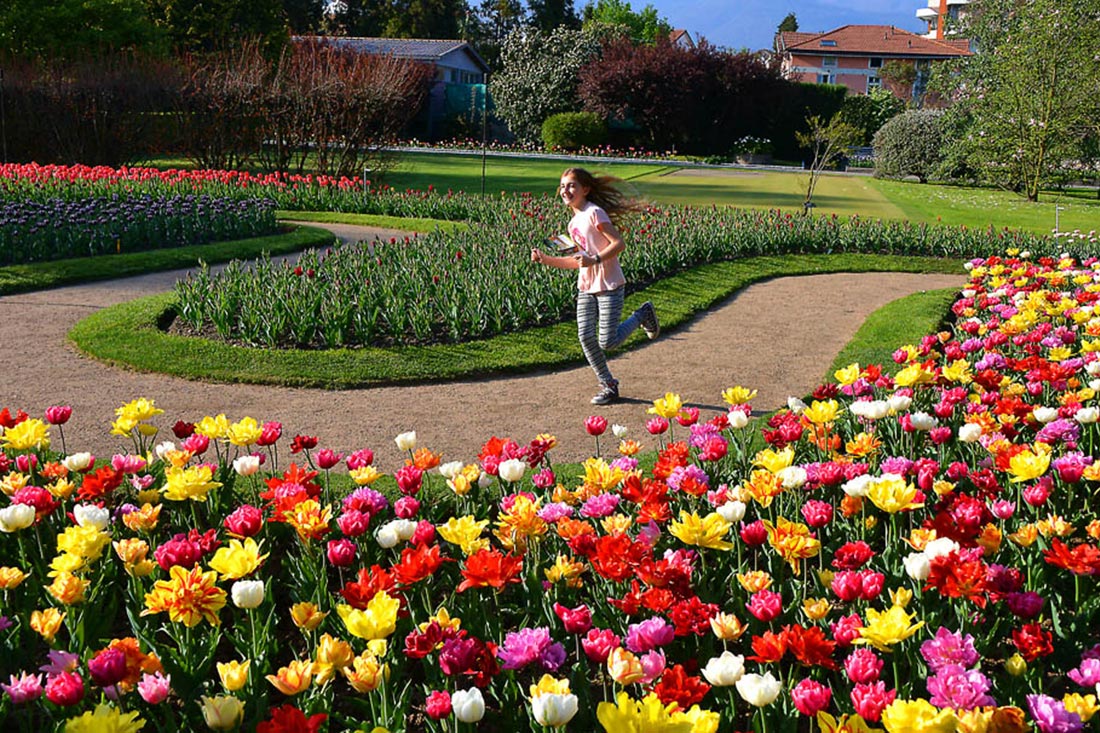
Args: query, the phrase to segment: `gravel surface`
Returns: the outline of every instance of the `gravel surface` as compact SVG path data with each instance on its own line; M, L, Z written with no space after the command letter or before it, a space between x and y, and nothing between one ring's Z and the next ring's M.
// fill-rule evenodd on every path
M672 390L707 414L724 408L720 395L725 388L739 384L760 390L753 408L767 411L784 405L789 395L805 395L820 381L827 366L871 312L893 300L921 290L963 286L963 276L890 273L824 275L775 279L751 286L679 328L629 352L615 354L610 366L621 383L621 403L601 408L588 404L598 385L588 366L511 376L421 385L334 391L206 383L106 366L77 352L65 336L74 323L100 308L169 289L185 271L174 271L0 298L0 339L6 346L6 368L0 405L41 416L50 404L71 404L75 412L63 431L69 451L88 450L103 458L130 449L130 441L108 434L115 408L137 397L151 398L165 412L154 420L166 439L175 420L194 420L224 412L232 422L246 416L283 422L286 444L296 432L320 437L319 446L348 451L367 446L375 451L381 470L393 471L403 459L392 439L401 432L416 430L419 445L444 454L443 460L473 461L483 442L494 435L524 443L543 431L558 436L554 460L575 461L590 456L594 445L582 427L585 417L598 413L628 428L632 437L650 445L644 426L651 401ZM344 238L390 237L391 231L333 225Z

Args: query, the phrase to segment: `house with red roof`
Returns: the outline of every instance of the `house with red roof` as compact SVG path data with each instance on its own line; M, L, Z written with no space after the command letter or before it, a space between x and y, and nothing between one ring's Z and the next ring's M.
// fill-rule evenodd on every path
M884 86L880 73L884 64L895 61L914 66L913 82L905 88L891 87L891 91L904 99L921 97L925 89L932 63L971 55L967 39L940 40L919 35L888 25L847 25L824 33L782 32L776 37L776 51L781 57L783 71L790 79L808 83L845 85L851 94L869 94L872 90Z

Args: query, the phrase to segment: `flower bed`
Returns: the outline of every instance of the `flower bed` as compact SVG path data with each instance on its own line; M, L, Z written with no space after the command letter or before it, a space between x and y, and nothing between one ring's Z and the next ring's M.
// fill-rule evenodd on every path
M324 348L469 341L554 323L570 317L575 306L575 281L552 268L531 268L529 253L560 222L560 204L547 197L519 196L485 201L477 211L478 224L462 232L437 232L365 247L355 246L305 254L295 263L237 264L214 276L204 271L176 285L179 318L194 332L266 347ZM962 258L1012 244L1040 253L1054 252L1056 241L1024 234L818 217L722 208L652 207L630 224L630 244L620 260L632 288L697 265L756 256L804 253L869 253ZM256 298L258 292L270 293L272 297Z
M0 194L0 266L53 260L184 246L271 234L277 230L273 202L263 199L233 200L205 195L183 194L160 196L141 194L117 195L74 199L50 198L40 201L24 199L4 200Z
M66 450L63 430L72 410L52 407L40 418L3 410L0 529L4 698L0 712L9 728L35 728L68 719L71 730L191 729L307 730L307 716L328 729L449 730L474 722L479 730L516 731L538 724L583 731L805 730L811 717L825 730L920 730L1075 731L1094 715L1100 672L1100 523L1093 510L1100 473L1094 451L1098 429L1100 260L993 258L970 263L972 280L955 305L956 329L897 349L894 371L855 364L763 424L750 418L753 391L734 386L721 395L729 409L706 415L670 394L652 403L646 435L628 435L597 415L583 422L595 450L576 477L551 463L556 438L488 439L475 462L444 460L407 433L395 439L410 458L384 478L368 447L318 446L315 438L282 436L280 425L218 415L174 424L169 441L157 433L159 407L141 398L119 408L111 428L126 448L108 460ZM655 449L652 466L641 470L638 457Z

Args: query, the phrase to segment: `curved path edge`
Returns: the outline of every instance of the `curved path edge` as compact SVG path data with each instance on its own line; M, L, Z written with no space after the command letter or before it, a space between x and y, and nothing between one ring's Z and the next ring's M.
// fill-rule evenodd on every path
M65 336L74 323L100 308L169 289L184 270L0 297L0 334L10 363L0 404L39 416L51 404L71 404L75 413L64 429L68 450L87 450L104 457L131 449L129 440L108 435L115 408L137 397L152 398L165 413L153 420L167 438L175 420L195 421L209 414L225 413L233 421L246 416L282 422L287 437L300 433L319 436L320 446L347 451L367 446L376 452L381 470L394 470L403 458L392 440L399 433L416 429L419 444L454 460L472 461L489 436L512 437L523 444L541 432L556 434L559 445L551 456L558 461L583 460L594 446L582 428L585 417L598 413L629 429L631 435L647 445L644 423L652 400L670 391L706 412L723 409L720 393L736 383L759 390L753 407L768 410L784 405L788 396L811 392L830 363L873 310L913 292L963 286L963 276L895 273L835 274L779 278L750 286L670 334L611 359L612 370L621 382L622 403L601 408L588 404L598 385L588 366L446 383L331 391L234 384L211 384L108 366L79 354ZM392 237L391 230L360 228L340 234L357 238Z

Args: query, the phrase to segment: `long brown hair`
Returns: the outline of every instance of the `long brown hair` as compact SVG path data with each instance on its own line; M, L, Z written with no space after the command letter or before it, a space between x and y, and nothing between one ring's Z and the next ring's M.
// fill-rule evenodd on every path
M623 180L609 175L596 175L583 168L571 167L563 172L562 176L572 175L579 184L589 190L586 199L596 204L605 210L611 219L618 225L621 219L626 215L643 212L646 203L623 192L620 188Z

